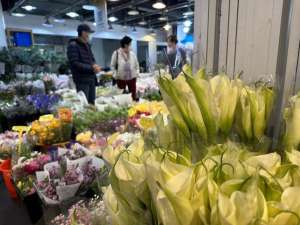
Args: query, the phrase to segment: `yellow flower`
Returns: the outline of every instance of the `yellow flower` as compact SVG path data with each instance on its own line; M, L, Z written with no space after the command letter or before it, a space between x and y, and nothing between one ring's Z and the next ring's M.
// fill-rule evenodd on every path
M152 118L146 117L142 117L139 122L139 123L142 129L143 128L145 130L151 129L151 128L155 127L155 124Z

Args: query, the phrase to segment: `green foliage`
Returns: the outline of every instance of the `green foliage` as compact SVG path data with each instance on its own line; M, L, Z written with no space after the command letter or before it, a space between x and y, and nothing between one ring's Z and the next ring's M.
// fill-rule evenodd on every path
M98 123L99 123L110 120L120 118L127 118L128 110L127 108L107 108L105 111L101 112L91 109L85 111L81 113L76 114L74 117L74 126L77 132L81 132L89 130L93 127Z

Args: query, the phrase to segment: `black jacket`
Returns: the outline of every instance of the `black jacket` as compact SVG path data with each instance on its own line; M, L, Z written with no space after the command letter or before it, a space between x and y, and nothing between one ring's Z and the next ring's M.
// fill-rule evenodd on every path
M77 82L82 82L91 80L95 80L96 78L92 65L95 63L95 60L89 44L84 43L78 39L70 39L68 47L67 54L71 69L74 81Z

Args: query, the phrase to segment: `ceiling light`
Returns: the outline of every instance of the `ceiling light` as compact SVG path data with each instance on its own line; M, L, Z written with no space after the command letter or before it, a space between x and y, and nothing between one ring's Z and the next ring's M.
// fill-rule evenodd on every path
M29 5L24 5L26 6L22 6L23 9L27 11L31 11L37 9L37 7Z
M65 19L54 18L56 19L52 20L56 23L65 23Z
M53 24L50 23L49 18L47 18L45 22L44 24L43 22L43 26L51 28L52 26L53 28Z
M166 8L166 4L163 3L163 1L159 0L155 2L152 6L153 8L161 10L162 9Z
M96 26L97 25L96 22L93 22L93 26Z
M194 15L194 12L190 10L190 11L183 13L184 16L190 16Z
M167 31L169 31L172 27L168 22L163 28Z
M152 27L150 30L150 35L156 35L156 33L154 29Z
M190 31L190 27L184 27L183 30L184 33L188 33Z
M183 21L185 22L183 23L185 27L190 27L192 24L193 23L189 20L185 20L187 21Z
M13 13L10 15L17 17L24 17L26 15L22 13Z
M132 10L128 11L128 15L133 16L139 15L141 13L139 11L135 9L130 9Z
M93 11L97 8L93 5L83 5L82 8L89 11Z
M147 25L147 21L146 23L145 19L144 19L138 23L139 25L143 26Z
M75 12L69 12L67 13L66 14L66 15L72 18L79 17L79 14Z
M158 18L158 20L163 21L167 21L168 19L168 17L164 16L162 16Z
M108 21L113 22L114 22L118 21L118 18L114 16L110 16L108 19Z

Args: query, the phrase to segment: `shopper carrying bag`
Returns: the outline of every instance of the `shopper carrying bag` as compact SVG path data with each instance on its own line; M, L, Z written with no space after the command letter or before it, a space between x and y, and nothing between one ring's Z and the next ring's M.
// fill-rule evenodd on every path
M131 44L132 40L130 37L126 36L121 40L120 45L121 43L121 48L117 50L113 53L111 63L111 67L113 71L113 76L116 81L118 88L125 90L127 86L129 88L128 89L132 96L133 100L137 101L138 100L136 92L136 80L139 74L139 64L136 56L132 50L131 49Z

